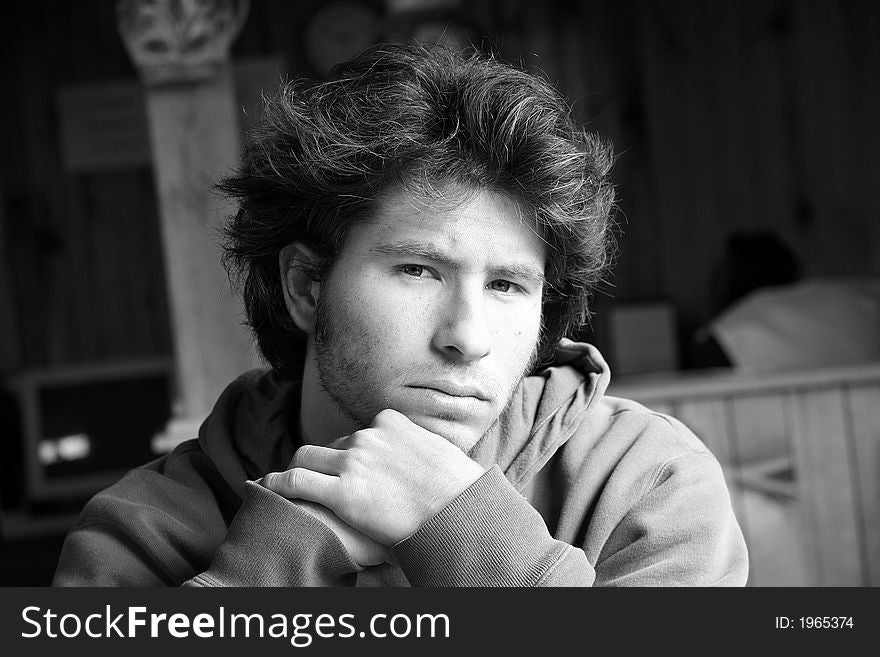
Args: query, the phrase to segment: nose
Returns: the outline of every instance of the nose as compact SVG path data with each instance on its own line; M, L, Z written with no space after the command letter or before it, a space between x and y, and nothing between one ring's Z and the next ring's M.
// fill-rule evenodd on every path
M458 290L447 299L434 336L433 343L435 347L451 360L469 362L481 359L491 352L491 338L487 313L488 309L481 285L471 290Z

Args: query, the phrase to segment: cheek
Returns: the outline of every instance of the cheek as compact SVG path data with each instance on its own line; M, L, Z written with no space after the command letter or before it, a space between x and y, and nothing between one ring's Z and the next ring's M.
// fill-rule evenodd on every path
M505 380L518 380L534 355L538 346L541 327L540 305L532 305L525 307L521 307L513 312L504 312L500 313L494 334L493 354L499 371Z
M352 336L358 336L360 342L370 345L369 350L379 358L383 357L381 352L386 352L390 358L401 354L414 344L423 335L425 327L425 318L431 311L424 299L400 295L378 281L374 282L368 279L360 286L353 288L342 298L340 319L348 328L347 333Z
M539 302L521 306L511 311L502 313L499 323L499 329L517 350L529 352L534 348L540 334L541 322L541 307Z

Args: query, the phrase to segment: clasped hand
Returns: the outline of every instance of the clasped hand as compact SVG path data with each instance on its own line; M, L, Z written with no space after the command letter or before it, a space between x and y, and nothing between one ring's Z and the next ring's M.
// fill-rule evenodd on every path
M304 445L297 450L287 471L269 473L262 478L262 485L284 497L315 503L303 505L335 531L359 566L373 565L388 560L388 548L411 535L483 474L484 469L448 440L417 425L399 412L389 409L376 414L371 426L324 446Z

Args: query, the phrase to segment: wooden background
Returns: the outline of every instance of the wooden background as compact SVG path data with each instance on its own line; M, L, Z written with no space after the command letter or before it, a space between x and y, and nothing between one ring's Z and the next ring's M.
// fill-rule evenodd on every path
M728 235L739 230L771 229L785 239L809 276L880 275L880 43L880 4L866 0L652 0L579 1L474 0L461 3L480 31L506 57L540 69L570 97L577 117L614 142L619 157L615 172L620 210L620 252L612 284L598 300L595 333L584 334L604 349L608 340L603 318L616 302L666 300L676 312L682 345L712 311L713 275ZM116 0L73 2L30 0L0 6L0 378L38 368L172 355L154 184L148 161L135 157L113 168L74 170L65 164L63 96L71 88L138 83L116 29ZM806 564L820 569L784 572L771 559L780 546L770 545L766 561L757 558L752 581L877 583L879 542L860 520L877 511L877 432L839 431L826 451L790 451L802 473L827 472L837 475L835 491L860 503L834 507L822 501L841 499L820 486L832 479L802 477L803 510L829 523L809 525ZM723 396L697 403L661 395L663 403L693 425L728 467L745 466L744 446L731 439L733 428L757 455L787 437L787 419L800 407L784 396L734 398ZM311 75L302 44L303 31L319 0L251 0L250 16L232 52L237 63L277 58L290 76ZM0 546L0 579L6 583L49 584L62 536L57 536ZM849 414L828 413L807 423L821 427L840 420L848 427L875 426L876 379L868 392L843 388ZM748 510L738 509L753 550L761 530ZM4 431L3 464L19 457L9 431ZM854 544L849 553L824 548L834 534ZM820 390L816 408L844 407ZM833 554L846 558L841 581Z
M775 230L799 256L806 275L880 275L880 61L880 5L872 2L812 0L554 2L483 0L465 3L470 16L505 56L542 69L572 100L577 115L615 142L619 158L616 170L622 234L613 286L598 300L597 342L603 346L601 311L615 301L666 300L674 305L683 341L710 314L711 275L731 231L764 228ZM66 171L60 153L58 94L66 86L136 79L117 32L113 0L67 4L37 0L3 5L0 90L0 202L0 375L30 368L171 353L167 306L152 177L146 164L92 172ZM252 0L248 22L233 51L237 60L278 55L290 76L310 75L301 43L304 24L317 3Z

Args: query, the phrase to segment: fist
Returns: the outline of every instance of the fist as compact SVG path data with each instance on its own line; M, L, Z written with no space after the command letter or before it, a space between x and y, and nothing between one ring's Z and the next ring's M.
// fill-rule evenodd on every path
M271 473L264 477L263 485L283 496L311 501L326 507L347 525L385 546L391 546L410 536L482 475L485 469L446 439L415 424L399 412L388 409L378 413L369 428L358 431L327 446L303 445L294 455L290 469L284 473Z

